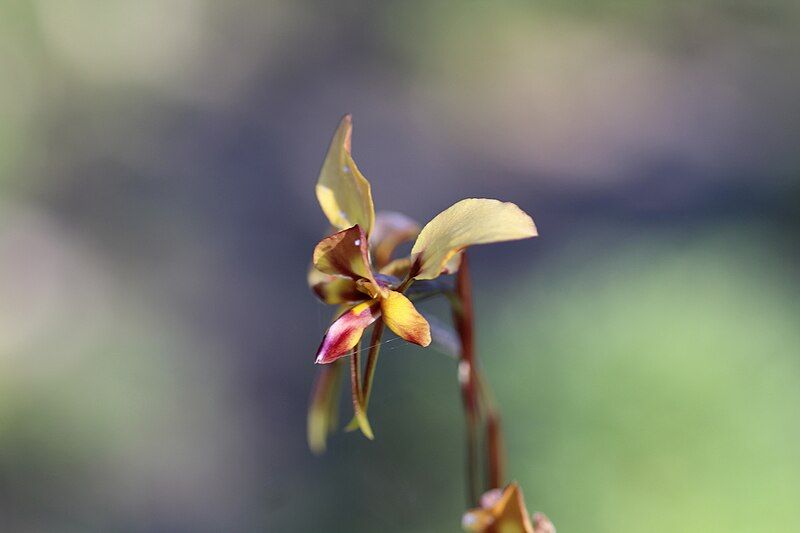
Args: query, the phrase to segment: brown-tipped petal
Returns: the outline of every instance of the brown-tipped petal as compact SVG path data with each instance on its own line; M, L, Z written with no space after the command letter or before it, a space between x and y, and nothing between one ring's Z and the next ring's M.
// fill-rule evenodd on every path
M333 305L350 302L357 302L366 299L364 293L358 290L356 283L352 278L337 276L320 272L315 268L311 267L308 274L308 282L309 286L318 298L325 303Z
M392 254L397 246L413 239L418 235L421 228L414 220L401 213L384 211L377 213L373 230L370 236L370 243L372 248L374 265L379 269L386 265L390 262Z
M416 309L409 299L399 292L389 291L388 295L380 300L384 322L392 331L405 340L423 346L428 346L431 342L431 336L429 324L426 320Z
M368 246L366 237L362 229L357 225L334 234L324 239L315 247L312 258L313 265L318 270L324 273L349 277L353 279L363 278L370 281L374 281L369 265Z
M321 170L316 187L316 195L323 211L333 226L342 229L359 224L368 236L374 223L375 216L370 184L358 169L351 155L352 118L347 114L341 121L333 137Z
M422 229L412 249L412 255L417 263L418 271L414 273L416 279L433 279L439 276L453 255L471 245L506 241L533 237L538 234L532 218L514 204L491 199L482 199L470 198L458 202L435 217Z
M329 328L324 337L318 350L315 363L320 364L330 363L347 354L359 341L365 329L380 316L380 303L376 300L371 300L359 304L344 312Z

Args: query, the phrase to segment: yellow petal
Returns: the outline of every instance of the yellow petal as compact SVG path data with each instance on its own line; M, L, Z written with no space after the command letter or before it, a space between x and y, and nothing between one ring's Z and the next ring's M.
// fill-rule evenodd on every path
M478 199L473 198L460 201L436 216L422 229L412 249L412 254L419 265L419 271L414 277L418 279L434 279L440 275L448 262L457 253L466 247L472 245L522 239L537 236L537 231L532 218L514 204L491 199Z
M430 327L427 321L416 309L409 299L399 292L390 291L386 297L381 299L381 307L385 324L395 333L402 338L410 342L423 346L428 346L431 341Z
M348 277L354 279L363 278L374 282L374 279L370 269L366 236L359 226L355 226L334 234L320 241L313 251L312 262L315 268L323 273Z
M323 164L316 187L316 194L323 211L332 225L338 229L343 229L359 224L368 236L373 226L375 217L370 185L358 169L351 155L352 117L348 114L343 117L335 133Z

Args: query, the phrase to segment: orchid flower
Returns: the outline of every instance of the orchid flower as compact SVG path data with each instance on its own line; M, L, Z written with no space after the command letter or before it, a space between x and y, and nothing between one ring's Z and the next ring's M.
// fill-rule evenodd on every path
M316 195L333 231L314 248L308 282L314 293L326 304L339 306L335 319L324 334L315 358L321 368L314 386L308 417L308 439L312 451L319 452L325 449L326 439L337 423L337 396L343 372L342 358L348 355L354 416L346 430L360 429L367 438L374 436L365 413L385 325L405 341L427 347L434 337L458 358L458 373L467 428L468 507L478 503L478 428L485 426L486 484L489 488L503 486L503 456L499 414L476 362L470 275L464 249L472 245L523 239L538 235L532 218L512 203L482 198L465 198L438 214L422 228L403 214L389 212L375 213L370 185L357 166L351 154L352 120L348 114L341 120L325 157L316 187ZM466 530L490 533L552 533L556 532L544 515L536 514L532 524L518 486L513 482L503 490L495 489L484 494L479 507L466 512L463 523ZM444 326L434 320L428 321L413 304L426 295L445 295L450 305L455 332L442 335ZM363 381L361 375L360 350L362 335L372 326ZM415 239L408 257L394 257L397 246ZM456 273L455 284L434 282L440 275ZM423 291L406 293L416 281Z
M494 489L485 493L481 498L480 507L466 512L462 520L462 526L465 531L479 533L556 533L555 527L546 516L540 513L536 513L532 522L526 508L521 490L516 482L512 482L504 490Z
M528 238L538 235L533 220L516 205L495 200L474 198L462 200L436 216L422 229L412 220L398 213L375 214L370 184L358 168L351 154L352 120L348 114L341 121L333 137L322 166L316 187L316 194L321 207L336 233L324 238L314 249L308 281L315 294L325 303L345 306L325 333L316 354L316 364L328 365L352 353L351 372L356 420L348 428L360 427L365 435L371 438L372 434L365 413L377 350L370 350L365 386L358 385L361 370L358 360L361 337L368 326L375 324L370 348L379 345L384 324L403 340L425 347L431 343L431 326L404 293L415 280L432 280L441 275L455 272L458 268L462 250L471 245ZM330 395L314 394L309 414L309 443L317 452L323 449L326 435L332 429ZM397 245L415 238L410 257L391 259ZM327 379L319 378L318 387Z
M403 293L414 280L432 280L444 273L452 273L457 269L460 252L469 245L529 238L537 235L533 220L514 204L487 199L464 199L433 218L419 233L409 258L388 262L395 245L415 234L413 221L396 214L384 216L381 225L376 225L370 184L358 169L351 154L352 120L348 114L342 120L335 133L323 165L316 188L318 200L331 225L340 231L322 240L314 250L309 281L315 293L326 303L336 304L348 302L358 303L342 313L327 331L317 352L316 364L328 364L346 355L358 344L365 329L379 318L399 337L421 346L428 346L431 341L429 324ZM373 249L382 269L376 269L371 260L369 249ZM375 243L370 243L370 233L375 225ZM401 282L396 274L406 274Z

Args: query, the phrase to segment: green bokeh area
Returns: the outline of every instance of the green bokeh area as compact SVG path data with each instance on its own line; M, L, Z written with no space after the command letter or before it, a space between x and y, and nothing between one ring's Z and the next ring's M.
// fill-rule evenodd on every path
M653 532L666 531L790 531L800 518L800 480L798 358L800 310L787 243L769 242L770 232L743 231L738 228L689 236L655 236L646 241L609 245L600 255L586 251L606 241L601 236L587 248L579 247L556 259L531 280L522 279L505 298L485 298L479 304L479 314L489 321L481 328L483 359L506 415L511 474L522 482L530 506L547 511L563 531Z

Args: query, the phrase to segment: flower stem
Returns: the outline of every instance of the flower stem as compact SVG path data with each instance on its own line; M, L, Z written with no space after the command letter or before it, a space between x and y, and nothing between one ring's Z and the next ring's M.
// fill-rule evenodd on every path
M478 423L479 419L478 404L475 385L474 318L472 303L471 283L466 253L464 253L456 279L455 298L452 307L453 321L461 342L461 350L458 371L458 375L466 421L467 461L467 490L468 506L474 506L478 504L479 492L478 467Z
M384 324L383 320L379 318L373 326L368 355L366 363L364 380L363 385L363 407L366 413L368 406L378 358L381 345L381 339L384 328Z
M486 447L485 466L487 489L502 487L504 480L504 458L502 433L499 414L486 384L480 372L475 351L474 330L474 318L471 281L466 253L463 253L461 262L456 278L455 292L450 299L454 325L461 342L461 351L459 361L458 374L465 416L467 440L467 487L468 505L473 506L478 505L479 485L478 475L480 464L478 453L478 429L480 422L481 411L485 412L486 420Z
M351 392L355 417L362 432L368 439L375 439L365 412L363 405L363 397L361 388L360 350L360 341L354 348L350 358Z
M371 335L362 389L361 390L363 401L363 407L364 415L366 416L373 381L380 349L382 336L384 328L384 321L380 318L374 323ZM345 431L353 431L361 426L358 420L355 416L345 428Z
M504 461L502 431L500 417L495 411L487 411L486 435L487 457L487 476L488 486L492 488L498 488L504 485Z

